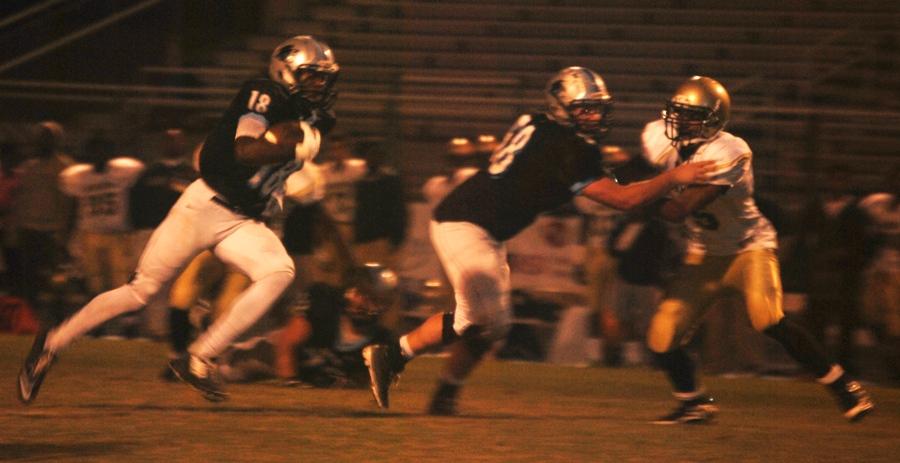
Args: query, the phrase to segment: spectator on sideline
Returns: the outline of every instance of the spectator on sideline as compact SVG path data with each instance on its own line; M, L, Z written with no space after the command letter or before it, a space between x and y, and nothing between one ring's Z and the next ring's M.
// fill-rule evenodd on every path
M63 150L65 134L62 124L54 121L43 121L33 126L30 133L35 154L21 164L21 182L13 209L11 226L12 238L23 258L19 261L22 286L19 291L32 306L42 324L50 325L60 320L64 314L54 313L40 301L41 292L47 287L50 276L67 255L66 249L73 223L74 200L68 197L57 187L59 174L74 162Z
M135 158L115 155L116 150L115 143L104 134L95 134L84 143L81 162L64 169L59 176L60 190L77 200L77 240L73 247L78 253L77 259L81 266L89 291L92 296L127 283L136 260L135 251L132 245L132 229L129 210L131 189L144 169L144 164ZM133 320L119 317L105 325L107 335L123 335L124 331L136 328L130 325Z

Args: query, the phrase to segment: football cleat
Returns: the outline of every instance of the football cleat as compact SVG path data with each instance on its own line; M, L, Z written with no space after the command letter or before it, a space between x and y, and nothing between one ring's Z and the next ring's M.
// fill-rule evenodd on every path
M363 349L362 355L369 372L371 390L379 408L389 408L389 389L391 385L402 371L406 362L401 353L397 341L390 344L369 345Z
M215 365L209 361L193 355L186 355L170 361L169 366L177 378L186 383L196 390L200 392L205 399L212 402L218 402L226 400L228 396L222 386L221 381L218 376Z
M454 416L458 414L457 405L457 398L459 387L442 383L435 392L429 405L427 412L431 416Z
M844 417L852 422L860 420L874 409L874 403L870 396L857 381L848 381L846 386L836 393L836 397L840 406L844 412Z
M674 410L669 414L663 416L653 421L652 424L661 424L665 425L678 424L702 424L711 422L719 410L711 397L704 396L696 399L684 401Z
M163 370L159 371L158 377L161 381L166 382L175 382L179 381L179 380L172 368L167 364L166 365Z
M30 351L20 372L17 379L17 385L18 399L24 404L30 404L37 396L41 385L46 374L49 370L55 359L55 354L45 349L44 346L47 334L47 330L41 330L36 336Z

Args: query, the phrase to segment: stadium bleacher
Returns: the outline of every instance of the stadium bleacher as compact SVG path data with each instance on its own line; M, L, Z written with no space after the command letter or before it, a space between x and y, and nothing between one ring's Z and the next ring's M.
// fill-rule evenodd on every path
M517 113L540 106L544 81L557 69L576 63L601 72L619 103L612 141L635 150L641 125L655 116L662 101L687 75L706 74L721 80L731 91L734 102L733 130L746 136L757 153L763 183L774 189L793 189L798 174L787 169L797 156L819 156L822 163L852 157L861 174L897 153L897 79L876 70L896 68L897 48L892 46L898 8L888 2L869 0L860 2L755 0L734 5L705 0L570 1L544 0L534 2L373 0L349 0L341 2L305 2L301 12L280 22L276 30L247 39L243 48L223 51L218 57L223 66L238 68L259 62L285 34L316 33L334 47L343 67L339 109L347 127L361 132L395 130L381 135L415 141L417 151L429 145L436 156L448 135L486 131L501 132ZM419 154L416 165L403 166L412 187L436 168ZM816 116L822 153L808 153L809 119ZM397 118L392 124L376 123L380 118Z

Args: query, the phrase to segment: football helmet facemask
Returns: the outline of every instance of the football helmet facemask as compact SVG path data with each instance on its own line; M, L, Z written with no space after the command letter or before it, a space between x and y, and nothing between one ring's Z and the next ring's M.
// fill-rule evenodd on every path
M329 109L333 104L337 94L333 88L339 73L339 67L329 46L311 36L296 36L284 41L275 48L270 58L269 73L270 78L285 87L293 98L301 98L305 103L313 108Z
M587 68L574 66L563 69L550 79L545 90L545 94L549 109L549 114L551 118L565 125L573 126L580 135L598 141L607 134L611 126L612 98L608 91L605 83L599 74Z
M688 143L692 140L706 140L712 138L724 128L730 118L730 97L725 88L717 81L708 77L694 76L681 85L667 103L661 115L665 123L667 137L675 144Z

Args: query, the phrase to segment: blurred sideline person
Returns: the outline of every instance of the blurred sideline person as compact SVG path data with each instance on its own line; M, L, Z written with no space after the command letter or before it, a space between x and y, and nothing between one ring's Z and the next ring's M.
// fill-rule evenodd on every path
M875 245L874 257L871 264L864 274L864 285L862 293L862 306L865 319L872 328L880 345L880 355L891 381L895 384L900 384L900 165L896 165L885 175L885 183L880 191L871 194L862 199L860 206L868 215L871 226L869 234Z
M21 164L20 185L12 211L11 240L18 249L21 257L18 262L21 267L15 270L20 276L22 287L19 291L35 310L42 324L58 323L64 315L60 313L54 313L39 300L40 293L47 287L51 275L67 256L66 247L69 241L74 218L74 199L68 197L58 188L59 174L75 162L63 150L65 134L62 125L54 121L43 121L30 128L30 135L34 150L34 156L27 159Z
M93 296L127 283L136 259L132 245L132 227L129 211L131 190L145 168L142 162L132 157L115 155L115 143L104 134L94 134L84 144L81 162L71 166L60 173L59 180L60 190L77 200L77 237L75 247L78 252L77 259L84 275L89 293ZM121 317L105 324L102 329L104 335L122 335L136 326L125 326L126 322Z
M223 355L221 372L225 380L235 382L272 378L278 378L286 385L301 384L319 387L368 387L368 372L360 352L367 344L388 342L392 333L380 323L380 317L391 303L399 281L395 273L379 264L371 263L348 270L343 285L335 286L318 283L309 288L309 306L289 314L282 328L234 345Z
M823 347L801 326L784 317L778 259L775 253L777 238L775 230L754 204L753 196L752 152L744 141L723 130L730 116L730 96L720 83L707 77L694 76L683 83L669 100L660 119L647 124L642 134L643 154L649 163L666 171L699 162L715 162L715 169L709 179L679 190L674 196L657 203L656 210L662 218L674 222L686 221L691 234L683 267L670 282L648 330L647 343L671 383L679 405L673 412L654 421L658 424L701 423L711 420L718 409L697 380L694 362L683 346L708 307L728 291L742 293L752 327L778 341L794 359L811 372L836 397L845 417L851 421L859 419L873 408L873 403L862 387L829 358Z
M289 176L306 176L302 168L318 154L322 133L330 130L336 121L330 110L336 95L333 87L339 68L329 47L310 36L295 36L279 44L271 54L268 76L246 80L217 125L205 140L199 158L201 177L187 188L149 240L134 277L128 284L99 295L61 325L38 334L18 378L18 397L24 403L32 403L44 377L57 354L89 330L115 316L141 308L160 292L203 249L212 249L217 257L248 275L253 282L237 299L228 314L217 321L191 344L188 355L169 363L177 376L213 402L228 398L216 374L213 359L264 314L294 279L294 266L278 237L262 222L262 218L280 208Z
M389 386L406 362L425 351L448 344L450 353L427 411L435 416L457 414L457 395L466 378L494 343L505 338L511 326L510 278L504 242L532 223L538 214L567 204L577 193L622 209L632 208L658 197L677 185L688 184L704 178L708 164L688 165L643 183L623 187L603 175L599 141L608 131L612 99L602 78L596 72L580 67L570 67L559 71L546 86L547 112L521 115L493 153L489 167L476 173L447 196L435 210L431 228L432 242L455 292L456 308L450 313L433 315L417 328L387 345L370 346L362 350L370 370L372 390L379 407L389 407Z
M406 238L407 212L403 192L402 180L394 167L388 164L388 153L383 142L375 141L357 142L357 150L366 162L366 173L356 184L356 206L353 230L353 252L358 262L380 262L392 268L395 264L394 257L398 248Z
M0 277L0 293L22 296L16 292L21 288L20 256L16 244L10 239L13 234L14 227L12 212L16 203L18 191L21 185L21 178L22 174L20 166L23 160L19 143L8 141L0 143L0 247L3 266L2 273Z
M574 198L573 204L583 214L585 221L585 250L584 275L586 286L586 298L588 306L596 316L597 327L602 340L602 364L609 366L619 366L622 361L622 345L624 340L619 316L615 304L615 290L618 277L616 273L617 259L609 253L607 243L617 220L621 215L621 211L579 195ZM617 168L627 163L632 156L619 146L609 145L601 147L602 163L608 168Z
M855 370L854 347L854 334L860 326L860 300L863 275L872 255L866 233L868 219L859 205L860 198L851 191L847 166L836 164L827 166L821 178L814 180L815 190L801 213L802 226L798 238L804 271L800 274L804 277L808 299L804 315L807 328L815 338L827 346L831 346L832 342L826 335L830 326L835 326L840 330L833 349L842 365L851 371Z
M159 159L148 164L146 169L136 183L132 190L130 211L132 224L139 229L152 229L157 227L164 219L179 197L199 175L199 166L194 165L184 131L179 128L169 128L164 131L162 145Z
M357 192L356 185L368 172L367 162L351 150L351 142L343 133L328 140L327 149L328 158L322 163L321 168L326 182L325 197L322 201L321 205L337 228L344 242L352 246L355 241L354 231L357 207ZM323 259L337 257L336 256L319 256Z
M356 144L356 151L366 160L366 173L356 184L356 206L353 227L353 237L352 250L355 261L360 263L377 262L391 268L396 267L396 253L406 238L408 217L404 196L402 179L394 167L388 164L388 153L384 143L379 141L364 141ZM388 307L382 317L383 324L392 329L397 329L401 321L401 300L397 298L396 303Z

